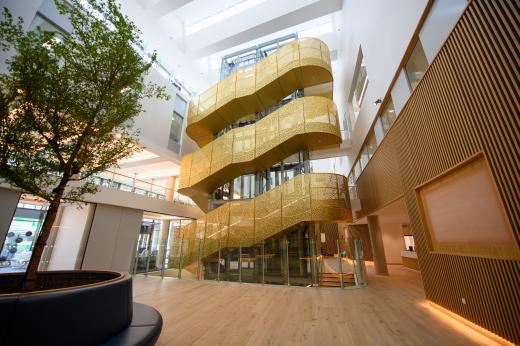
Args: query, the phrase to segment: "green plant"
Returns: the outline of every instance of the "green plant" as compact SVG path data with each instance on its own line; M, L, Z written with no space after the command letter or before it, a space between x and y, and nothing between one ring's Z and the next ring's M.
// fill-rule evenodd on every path
M0 25L0 47L9 57L6 61L7 72L0 74L0 177L25 192L41 197L49 202L49 208L39 236L35 244L30 262L21 289L25 291L35 289L38 265L61 201L81 201L85 193L96 193L96 186L87 178L116 165L118 161L138 150L136 130L132 127L134 118L142 112L141 100L146 97L167 98L164 88L145 81L145 75L156 59L155 53L148 59L143 59L134 48L141 44L138 28L123 14L114 0L89 0L86 9L80 0L71 0L69 4L55 0L55 4L61 14L67 16L73 28L72 33L59 35L53 32L39 30L23 32L21 17L16 21L5 7Z

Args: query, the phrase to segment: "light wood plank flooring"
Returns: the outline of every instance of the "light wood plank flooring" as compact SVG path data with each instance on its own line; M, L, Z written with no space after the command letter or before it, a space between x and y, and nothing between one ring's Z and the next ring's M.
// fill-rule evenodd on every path
M389 266L390 277L380 277L372 274L372 268L367 266L369 287L351 290L307 288L186 280L167 278L137 276L134 280L134 300L151 305L160 311L164 320L163 331L156 345L496 345L493 341L430 307L425 300L419 273L401 266Z

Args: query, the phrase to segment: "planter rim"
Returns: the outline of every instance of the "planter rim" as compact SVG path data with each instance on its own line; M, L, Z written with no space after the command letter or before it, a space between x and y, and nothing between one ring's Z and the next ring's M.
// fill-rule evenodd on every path
M38 290L27 292L16 292L10 293L0 294L0 297L28 296L32 295L45 294L60 292L93 287L97 287L107 285L119 281L124 280L130 276L128 273L112 271L96 270L58 270L54 271L46 271L38 272L38 275L43 274L69 274L80 273L103 274L113 274L118 275L111 279L106 280L94 283L80 285L67 287L50 289L44 290ZM17 273L10 273L8 274L0 274L0 276L4 275L15 274Z

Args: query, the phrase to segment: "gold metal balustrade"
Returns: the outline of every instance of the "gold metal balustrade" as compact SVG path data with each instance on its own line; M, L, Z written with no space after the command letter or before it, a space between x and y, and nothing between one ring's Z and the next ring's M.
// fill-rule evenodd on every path
M203 211L207 211L209 193L240 175L262 170L302 149L330 147L341 143L341 136L336 106L331 99L318 96L310 96L302 98L295 99L252 125L233 129L213 141L194 153L183 156L181 164L181 168L179 192L190 197Z
M308 173L299 175L291 179L261 195L249 200L232 201L208 213L202 218L194 221L182 227L175 240L178 244L182 244L182 262L184 268L195 262L226 248L249 247L271 237L284 230L303 222L329 222L340 221L347 222L352 221L352 214L350 208L347 179L342 175L327 173Z
M333 82L329 49L321 40L310 38L305 38L288 43L275 52L256 64L239 70L225 78L207 90L190 102L187 123L186 132L199 146L203 146L213 140L213 134L245 115L258 112L271 106L295 90L325 83Z

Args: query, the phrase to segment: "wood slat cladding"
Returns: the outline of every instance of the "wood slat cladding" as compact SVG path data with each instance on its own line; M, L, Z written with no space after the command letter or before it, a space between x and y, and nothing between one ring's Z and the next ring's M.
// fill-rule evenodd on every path
M368 228L366 224L355 225L353 224L348 226L348 237L347 241L349 246L349 250L348 252L349 258L354 259L354 239L360 239L362 243L363 259L367 261L372 261L373 259L372 250Z
M358 216L368 215L399 195L398 189L400 180L413 231L426 295L429 300L515 343L520 343L520 261L448 254L431 252L428 245L426 224L422 217L416 191L417 187L478 153L483 153L489 166L511 227L516 245L520 247L520 85L519 81L520 61L520 1L473 0L469 5L405 106L397 120L358 180L358 190L363 202L363 210ZM394 191L387 184L397 184Z
M375 156L370 160L368 165L357 180L358 195L361 201L362 210L356 212L356 218L360 218L366 216L394 200L403 194L403 188L399 165L397 159L397 149L395 144L397 143L397 135L394 131L390 131L384 141L384 145L379 146L376 152L377 160Z
M329 254L331 255L337 253L337 244L336 242L339 238L338 223L320 223L319 226L320 233L325 233L325 242L321 242L321 238L318 233L318 239L320 246L321 250L321 254Z

